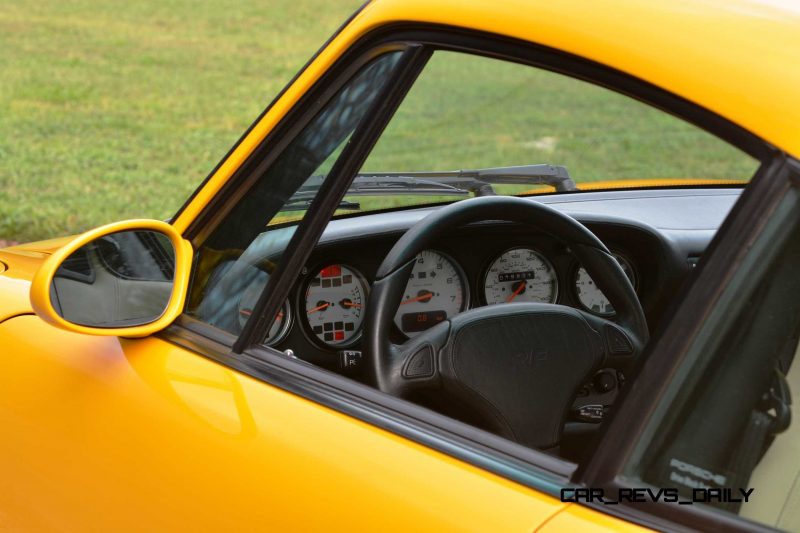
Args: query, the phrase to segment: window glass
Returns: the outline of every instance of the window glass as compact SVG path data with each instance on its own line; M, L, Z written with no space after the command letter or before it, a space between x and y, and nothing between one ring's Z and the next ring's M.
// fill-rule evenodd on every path
M220 328L236 334L240 331L268 278L278 263L290 239L327 176L320 171L329 169L352 133L366 117L367 112L398 62L401 52L392 52L379 57L361 71L341 89L274 161L200 249L188 307L189 314Z
M643 481L657 487L675 487L685 498L729 512L783 529L800 531L800 426L792 417L792 399L800 390L800 364L797 359L800 330L800 279L796 274L800 264L800 215L797 195L793 190L748 256L721 298L714 314L706 321L656 413L626 472L627 477L634 483Z
M374 210L452 201L483 194L539 194L553 191L592 188L745 183L758 165L753 159L702 130L630 98L575 79L528 66L454 52L435 51L376 144L335 215L358 215ZM355 76L281 153L202 246L187 309L191 315L235 334L240 330L267 279L313 199L380 90L401 53L383 55ZM514 175L507 174L508 167L517 168ZM248 303L240 302L248 290Z
M759 163L754 159L712 135L673 116L623 95L583 81L540 69L484 57L439 50L433 55L383 134L362 169L363 174L374 174L469 170L526 165L548 164L564 167L579 189L741 183L750 179ZM439 201L456 201L458 196L403 195L396 191L393 195L359 196L361 211ZM516 194L553 192L553 187L525 184L520 185L494 184L494 191L503 194ZM470 190L466 180L460 180L460 188Z

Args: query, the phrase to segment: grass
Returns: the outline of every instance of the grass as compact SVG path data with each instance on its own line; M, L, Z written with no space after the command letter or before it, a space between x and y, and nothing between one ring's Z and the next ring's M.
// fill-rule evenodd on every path
M78 232L106 222L135 217L166 218L172 214L284 85L338 26L361 4L361 0L261 0L151 0L135 2L112 0L0 0L0 235L0 239L24 241Z
M410 171L473 169L544 163L564 165L577 183L605 180L694 178L703 179L747 179L754 173L757 162L700 129L663 112L614 92L551 72L474 56L439 51L432 57L364 165L363 171L399 170ZM353 198L364 210L455 198L405 197ZM512 194L535 189L529 186L496 185L499 193Z
M576 181L645 178L728 178L745 177L752 168L750 161L714 137L665 113L608 90L546 71L480 57L441 52L434 55L365 165L367 171L398 167L404 170L482 168L546 162L567 166Z
M15 2L0 0L0 221L0 238L23 241L73 233L110 221L136 217L170 217L278 91L362 0L253 1L175 0L124 2L113 0L49 0ZM435 56L365 165L364 170L443 170L546 162L566 165L577 181L646 177L736 178L749 176L755 164L710 136L667 115L610 92L549 73L479 58L443 56ZM365 208L386 207L421 198L358 199Z

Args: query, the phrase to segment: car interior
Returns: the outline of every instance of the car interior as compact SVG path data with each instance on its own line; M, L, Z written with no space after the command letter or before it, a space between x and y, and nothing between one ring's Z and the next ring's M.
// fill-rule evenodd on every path
M602 317L613 316L613 309L591 280L568 245L549 234L512 222L488 220L455 229L419 254L401 303L394 314L389 339L398 345L415 337L450 315L507 302L520 283L511 279L498 288L491 287L492 276L505 263L514 265L511 273L525 269L541 273L542 285L527 284L516 296L532 293L531 300L553 302ZM413 226L439 207L425 207L339 219L330 222L264 341L280 351L289 350L307 362L367 382L368 374L360 360L352 361L353 353L363 350L363 309L380 265L395 243ZM669 189L641 191L590 192L577 195L548 195L537 200L573 217L598 237L620 263L642 306L648 324L654 327L667 309L741 191L733 188L689 190ZM564 434L556 453L576 461L590 441L626 377L621 370L597 367L577 388L564 425ZM229 261L215 271L209 283L209 307L214 309L213 325L235 333L240 332L268 278L259 267L237 268ZM454 398L427 391L410 391L410 400L485 429L493 429L489 422ZM220 294L229 294L231 283L225 284L226 271L229 279L246 286L240 299L226 304L222 313L213 296L216 287ZM277 229L270 232L261 247L281 246L280 234L292 229ZM703 220L688 224L688 214L703 211Z

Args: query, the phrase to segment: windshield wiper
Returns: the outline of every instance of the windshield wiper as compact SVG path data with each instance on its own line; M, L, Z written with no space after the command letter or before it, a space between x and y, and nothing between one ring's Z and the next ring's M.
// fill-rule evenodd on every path
M542 164L509 167L497 167L469 170L397 173L393 172L381 173L358 174L354 183L361 178L386 180L390 181L397 178L405 178L431 180L441 185L446 185L464 191L469 191L477 196L496 195L491 184L536 185L545 185L553 187L557 192L576 191L576 185L569 175L565 166Z
M460 189L451 185L441 183L437 181L418 178L398 173L390 176L382 174L370 175L357 175L354 179L346 194L350 196L371 196L400 194L409 195L421 195L466 196L470 194L469 190ZM287 202L280 211L296 211L308 209L326 176L320 175L311 177ZM360 210L360 203L343 200L339 205L337 209L354 210Z
M451 196L482 196L497 195L492 184L532 185L545 185L553 187L557 192L577 190L575 184L568 174L566 167L546 164L450 171L398 172L364 173L357 174L346 194L352 196L404 195ZM309 178L288 201L281 210L290 211L307 209L326 178L324 174ZM339 207L343 209L360 209L359 203L343 201Z
M283 205L279 211L283 212L292 211L303 211L309 209L314 197L312 196L307 198L291 198ZM352 202L344 200L338 204L337 209L357 211L361 209L361 204L357 202Z

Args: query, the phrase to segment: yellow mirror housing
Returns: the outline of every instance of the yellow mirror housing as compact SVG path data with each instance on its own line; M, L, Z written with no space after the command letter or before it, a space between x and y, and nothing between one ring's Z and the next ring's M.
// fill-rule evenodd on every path
M143 337L168 327L182 311L187 294L192 258L192 246L168 223L156 220L139 219L114 223L99 227L76 237L45 260L33 278L30 290L31 305L38 316L47 322L60 328L79 333L108 336ZM153 281L131 274L124 263L114 266L114 259L123 261L127 250L119 250L114 237L121 235L146 235L151 241L167 238L172 248L169 260L171 279L162 271L156 292ZM134 313L138 318L113 318L93 321L80 317L81 313L69 312L64 309L84 309L97 315L104 315L102 310L94 309L113 297L123 305L114 307L125 307L126 294L120 295L118 289L122 282L129 288L132 296L141 296L143 291L137 289L137 284L161 295L156 304L157 311L142 315L142 298L129 298L132 307L139 306ZM95 288L95 269L85 265L91 277L65 268L65 263L80 258L86 259L86 250L91 250L93 259L99 257L105 279L113 279L108 287ZM56 283L70 277L70 291L56 291ZM107 249L103 257L96 255L101 248Z

